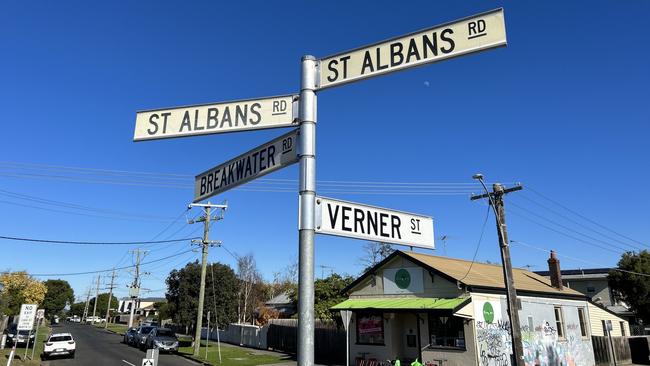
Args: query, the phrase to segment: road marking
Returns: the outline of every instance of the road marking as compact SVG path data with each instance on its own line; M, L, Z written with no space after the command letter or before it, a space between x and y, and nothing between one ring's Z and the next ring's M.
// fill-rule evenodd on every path
M123 360L121 361L127 364L133 366L137 366L125 360Z

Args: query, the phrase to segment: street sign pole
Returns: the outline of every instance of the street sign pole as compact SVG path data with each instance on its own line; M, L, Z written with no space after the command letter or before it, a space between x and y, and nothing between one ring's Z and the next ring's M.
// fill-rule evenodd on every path
M315 226L316 162L315 154L316 144L317 100L315 92L318 75L318 65L315 57L307 55L302 58L301 67L301 83L299 117L300 123L300 129L299 150L300 154L299 187L299 293L298 310L299 314L298 329L298 366L313 366L314 362L314 244Z

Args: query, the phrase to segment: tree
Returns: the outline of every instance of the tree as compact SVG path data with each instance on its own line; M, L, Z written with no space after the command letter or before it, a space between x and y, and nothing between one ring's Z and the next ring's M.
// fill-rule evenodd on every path
M246 323L249 319L252 324L254 318L253 315L255 309L253 305L257 303L260 296L260 285L263 281L261 275L257 269L255 260L252 254L248 254L248 255L238 258L238 271L237 276L239 280L238 307L238 323Z
M166 280L168 289L166 293L169 315L176 324L187 325L195 324L198 306L198 300L200 281L201 266L196 260L179 270L172 270ZM234 271L229 266L219 263L213 263L207 267L207 271L205 292L204 321L208 310L212 312L211 317L217 316L218 324L222 327L235 321L237 316L236 307L238 288L238 282ZM213 290L212 271L214 275L214 292ZM213 318L210 324L214 324Z
M171 315L169 310L169 306L167 302L162 301L160 302L154 302L153 307L157 310L158 316L158 320L159 324L163 324L163 320L169 319Z
M0 294L4 299L4 309L0 309L0 311L6 315L19 315L21 304L35 304L40 305L43 301L47 292L46 286L41 282L31 277L25 272L15 272L11 273L5 273L0 275Z
M96 311L95 315L103 318L106 314L108 303L109 293L102 293L97 296L98 299ZM111 300L110 309L116 309L119 305L119 303L115 296L111 296ZM92 315L92 311L94 308L95 298L91 298L89 301L89 315Z
M46 316L51 319L55 315L61 313L67 304L72 304L74 301L74 292L69 283L64 280L57 279L53 280L48 280L43 283L47 287L47 292L43 301L42 307L45 311Z
M73 303L70 307L70 309L68 313L69 316L76 315L80 317L84 315L83 314L85 307L85 302L80 302L76 303Z
M297 291L298 281L298 262L296 257L294 260L281 271L275 272L273 282L269 284L268 295L268 300L269 300L281 294L288 294L294 291Z
M314 307L315 313L315 317L322 320L340 320L340 313L331 311L330 308L339 303L347 299L347 295L343 293L343 289L352 283L354 278L348 275L341 276L341 275L334 273L324 279L317 279L314 284L315 286L315 303ZM296 304L299 300L297 291L293 291L290 295L291 300Z
M365 272L373 267L378 263L387 257L395 251L395 250L391 245L386 243L373 242L369 242L363 245L364 255L359 258L360 264L364 266L363 272Z
M611 270L608 276L609 284L618 296L627 303L636 314L640 318L647 324L650 320L650 253L647 249L637 253L633 252L624 253L618 263L618 267L621 271ZM634 274L629 272L641 273L645 275Z

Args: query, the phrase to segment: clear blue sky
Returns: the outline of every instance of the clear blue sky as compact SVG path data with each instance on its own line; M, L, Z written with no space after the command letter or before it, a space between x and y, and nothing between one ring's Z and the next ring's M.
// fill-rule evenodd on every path
M448 235L445 247L439 240L437 254L472 259L486 212L485 202L469 202L469 190L458 184L445 186L460 194L439 196L440 186L428 185L428 194L416 193L413 183L387 194L367 194L372 187L358 187L348 182L472 183L471 175L481 171L490 182L520 182L534 189L507 196L508 222L511 239L560 252L563 268L594 267L579 260L614 266L621 251L649 243L648 140L650 133L650 53L647 49L649 1L495 2L370 1L338 2L291 1L173 2L156 1L66 2L7 2L0 11L0 105L2 113L0 157L0 235L70 240L145 241L157 235L192 200L192 176L283 133L275 130L134 143L132 139L136 110L292 93L299 89L299 58L305 54L324 56L501 6L505 7L508 47L319 92L318 180L347 182L339 187L329 186L331 196L434 216L436 236ZM221 239L234 254L254 253L261 272L269 279L297 256L297 193L277 192L292 182L264 181L253 184L257 191L234 190L221 197L231 202L225 220L213 225L213 239ZM78 246L33 244L1 241L0 268L41 273L89 271L132 263L126 252L136 246ZM318 236L315 262L355 276L360 271L361 241ZM152 295L162 295L166 273L198 254L188 253L143 268L153 274L144 280ZM513 264L546 270L546 252L513 243ZM494 224L490 216L477 259L499 261ZM182 219L157 238L195 236L201 227L185 225ZM189 248L187 243L151 246L148 260L168 256ZM120 211L120 215L21 199L6 192L22 194L102 210ZM89 286L92 275L66 277L79 295ZM538 192L626 237L615 234L577 216L534 192ZM296 180L299 167L293 166L266 178ZM218 248L211 251L210 260L234 264L233 256ZM129 274L123 270L119 276L120 296L125 295ZM84 168L75 171L51 166Z

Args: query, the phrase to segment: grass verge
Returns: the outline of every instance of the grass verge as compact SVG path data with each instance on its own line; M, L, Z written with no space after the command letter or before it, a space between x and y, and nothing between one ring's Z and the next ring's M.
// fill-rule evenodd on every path
M34 352L34 360L30 360L32 352L32 347L29 348L27 354L27 358L25 358L25 347L17 347L12 365L29 366L36 366L40 365L40 356L44 347L44 342L50 334L50 327L45 325L38 328L38 336L34 344L35 349ZM11 351L11 346L0 351L0 363L5 364Z
M128 326L123 324L117 324L109 323L106 329L107 329L116 333L122 335L128 330ZM104 323L100 324L95 324L95 327L104 329Z
M201 342L200 357L192 357L193 351L192 347L181 347L178 353L201 362L206 362L211 365L230 366L250 366L270 364L280 363L286 361L284 357L280 355L269 354L265 353L259 354L252 350L221 343L221 357L222 363L219 363L219 355L218 348L216 343L210 342L208 349L208 356L206 360L206 353L205 342Z

